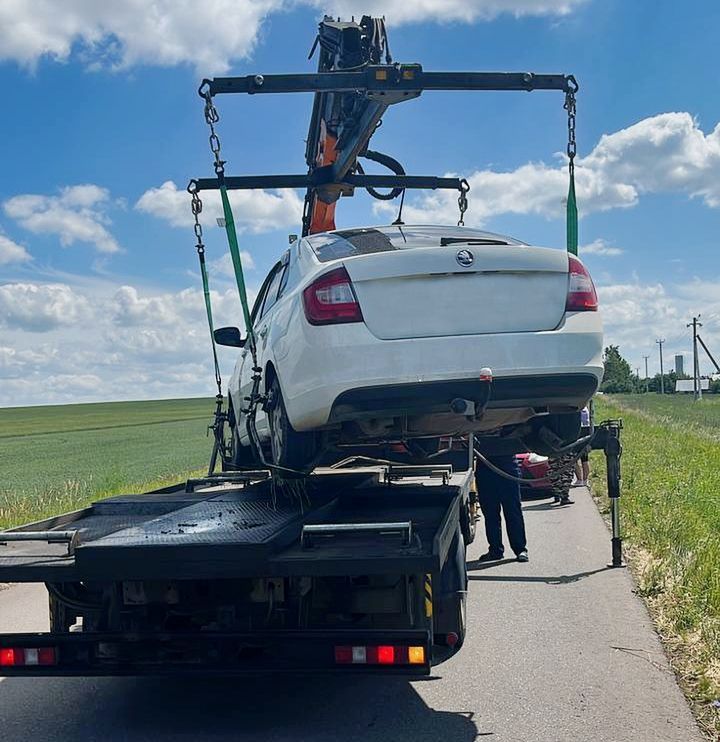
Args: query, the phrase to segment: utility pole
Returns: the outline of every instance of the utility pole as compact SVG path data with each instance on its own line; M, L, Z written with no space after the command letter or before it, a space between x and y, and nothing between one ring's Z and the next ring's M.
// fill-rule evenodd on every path
M664 339L657 339L656 342L659 347L660 373L660 391L661 395L664 395L664 381L663 358L663 344L667 341Z
M649 391L648 365L648 363L649 355L644 355L643 358L644 358L645 366L645 381L646 393L650 392Z
M693 378L694 400L698 401L702 399L702 392L700 378L699 358L698 351L698 334L697 329L703 325L699 322L700 314L696 317L693 317L692 322L685 326L693 328Z

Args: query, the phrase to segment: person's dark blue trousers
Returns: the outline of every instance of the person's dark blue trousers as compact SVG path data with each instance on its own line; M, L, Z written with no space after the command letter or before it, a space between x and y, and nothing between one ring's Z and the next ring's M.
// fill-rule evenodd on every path
M490 552L499 556L504 553L502 533L501 509L505 520L510 547L516 555L527 549L525 527L521 504L520 487L519 483L505 479L479 461L476 468L476 480L479 503L484 518L486 535ZM515 477L520 477L517 461L513 455L487 457L490 462L503 471Z

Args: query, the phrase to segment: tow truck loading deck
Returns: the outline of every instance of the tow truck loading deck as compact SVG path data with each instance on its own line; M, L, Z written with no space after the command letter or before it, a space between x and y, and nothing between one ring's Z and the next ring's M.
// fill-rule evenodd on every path
M474 534L470 519L472 471L454 473L449 465L406 467L388 465L319 470L288 496L263 472L220 475L145 494L111 497L78 511L0 533L0 581L45 582L49 592L51 633L0 635L0 673L4 675L57 675L232 674L291 671L350 670L423 675L462 646L466 582L465 547Z

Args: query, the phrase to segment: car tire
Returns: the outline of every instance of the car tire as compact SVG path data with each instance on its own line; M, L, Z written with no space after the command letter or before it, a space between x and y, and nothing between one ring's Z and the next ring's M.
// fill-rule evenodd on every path
M292 469L302 469L309 465L316 457L318 450L317 439L314 433L296 431L290 423L277 376L273 376L268 393L268 400L266 406L268 417L270 433L270 445L272 461L275 465Z
M250 446L245 446L240 443L237 425L232 428L231 455L230 457L232 466L237 469L248 468L256 468L260 463L256 458L252 449Z

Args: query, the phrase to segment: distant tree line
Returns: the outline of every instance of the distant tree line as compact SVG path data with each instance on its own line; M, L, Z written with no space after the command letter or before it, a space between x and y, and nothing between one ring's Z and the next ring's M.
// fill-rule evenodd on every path
M646 391L655 392L661 392L661 377L659 373L647 380L641 378L632 372L630 365L622 356L617 345L611 345L605 348L603 360L604 364L604 375L600 390L607 393L642 393ZM692 377L685 374L678 375L674 370L663 375L664 390L666 394L675 394L675 382L679 379L691 379ZM710 393L720 393L720 379L710 381Z

